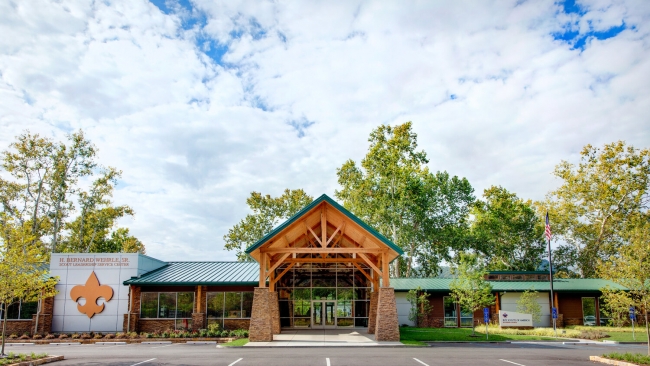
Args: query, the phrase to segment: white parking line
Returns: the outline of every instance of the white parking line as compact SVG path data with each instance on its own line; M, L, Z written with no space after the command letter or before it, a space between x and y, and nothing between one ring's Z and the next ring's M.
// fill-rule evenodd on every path
M502 361L516 365L521 366L525 366L525 365L510 361L504 359L500 359L500 361Z
M239 358L239 359L235 361L229 365L227 366L232 366L234 365L243 359L244 358Z
M416 358L413 358L413 359L423 365L428 366L429 366L429 365L420 360Z
M330 361L330 359L328 358L326 358L326 366L331 366Z
M154 358L147 360L131 365L132 366L134 366L149 362L154 360L157 358Z

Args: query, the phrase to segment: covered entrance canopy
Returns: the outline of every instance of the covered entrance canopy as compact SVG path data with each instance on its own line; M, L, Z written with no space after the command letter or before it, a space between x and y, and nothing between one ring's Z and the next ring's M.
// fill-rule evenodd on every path
M377 331L377 340L393 340L398 336L397 315L393 290L390 286L389 273L389 263L403 253L400 248L326 195L322 195L245 251L259 263L259 286L256 290L251 321L251 341L260 335L260 341L268 341L272 334L280 333L280 327L303 328L319 328L356 326L367 327L370 333ZM256 331L257 325L266 329L264 318L256 321L256 303L267 303L271 310L271 335ZM383 332L378 328L382 314L390 332ZM382 306L380 292L385 293L383 304L384 312L376 310ZM387 339L381 339L382 333L391 334ZM259 317L265 316L260 308Z

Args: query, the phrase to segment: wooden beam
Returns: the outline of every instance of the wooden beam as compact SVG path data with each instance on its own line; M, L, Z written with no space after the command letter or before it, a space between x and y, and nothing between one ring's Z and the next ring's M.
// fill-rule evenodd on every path
M380 276L383 276L382 272L369 258L366 254L362 253L358 253L359 256Z
M290 258L286 260L285 259L284 263L355 263L353 262L362 263L366 263L362 259L348 258Z
M383 253L382 256L382 287L390 287L389 272L388 253Z
M260 268L259 283L259 287L262 288L266 287L266 260L267 254L265 253L261 253L260 256Z
M197 286L197 303L196 301L197 307L197 313L201 313L201 307L202 303L201 298L201 294L202 286L198 285L200 286Z
M325 247L329 247L328 246L335 236L339 231L343 227L345 226L345 222L343 222L335 231L332 235L327 241L325 245Z
M272 281L273 285L283 277L296 263L290 263L287 268L286 268Z
M269 276L269 291L275 291L275 286L274 288L275 280L275 273L274 271L270 271Z
M306 229L308 229L316 240L321 246L322 248L322 243L321 241L316 234L310 227L306 225L306 222L305 225Z
M289 253L317 253L338 254L361 253L366 253L377 254L386 252L386 249L374 248L313 248L295 247L293 248L276 248L264 249L261 251L268 254Z
M353 263L353 264L368 280L372 282L372 277L367 273L363 269L358 263L354 262Z
M284 254L280 257L280 258L267 272L267 277L272 272L280 265L282 264L285 259L291 255L291 253L289 252Z
M321 246L324 247L327 245L327 218L326 207L324 204L321 210Z

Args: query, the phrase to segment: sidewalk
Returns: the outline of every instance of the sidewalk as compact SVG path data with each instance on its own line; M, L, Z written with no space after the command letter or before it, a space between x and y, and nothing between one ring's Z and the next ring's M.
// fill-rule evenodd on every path
M360 346L364 347L373 346L405 346L400 342L376 342L373 334L367 334L367 329L326 329L324 330L283 330L281 334L273 336L274 342L249 342L243 347L326 347L330 346L337 347Z

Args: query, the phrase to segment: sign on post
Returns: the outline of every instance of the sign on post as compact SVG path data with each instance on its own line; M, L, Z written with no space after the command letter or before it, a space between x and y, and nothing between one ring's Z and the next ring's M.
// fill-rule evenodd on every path
M635 335L634 325L635 317L635 310L633 306L632 305L629 309L629 314L632 325L633 336L633 340L636 340Z
M484 308L484 321L486 328L486 339L489 339L488 332L489 313L489 308L485 307L487 308Z
M558 318L557 309L558 308L553 307L552 310L552 317L553 319L557 319Z

